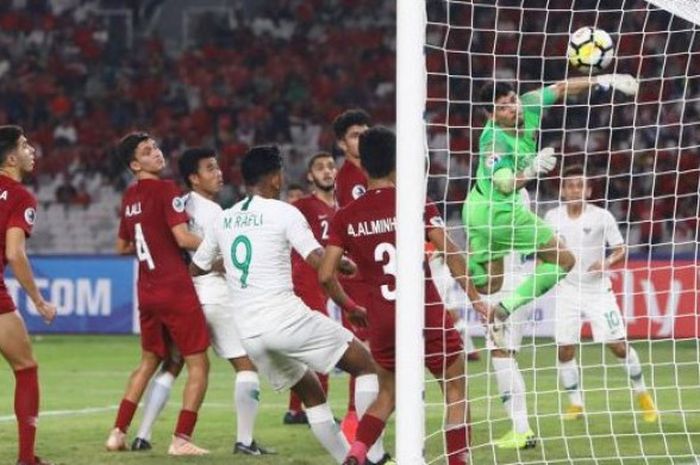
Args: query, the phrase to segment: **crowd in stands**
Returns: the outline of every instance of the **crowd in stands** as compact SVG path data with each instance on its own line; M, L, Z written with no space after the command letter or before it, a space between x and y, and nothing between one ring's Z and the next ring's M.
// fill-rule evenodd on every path
M130 179L111 152L117 139L133 128L147 129L158 137L166 157L174 160L185 146L216 146L228 189L221 200L228 205L241 195L240 157L252 143L278 142L287 154L287 175L290 181L301 181L305 158L314 151L334 146L330 120L346 107L364 107L378 123L393 125L395 117L395 3L366 0L295 0L230 2L230 16L199 14L185 48L172 51L156 33L144 34L144 5L166 8L168 1L18 0L0 3L0 122L23 125L39 150L38 171L31 181L42 204L51 210L90 209L103 222L117 206L120 192ZM622 23L616 71L639 74L644 81L636 104L617 98L613 108L610 93L596 92L587 100L548 112L541 142L558 148L567 162L586 160L590 173L597 176L595 198L607 202L620 220L633 225L639 243L648 244L697 235L698 183L700 164L700 56L689 62L689 41L698 40L682 21L669 22L670 15L642 11L625 16L600 14L599 26L615 32ZM571 22L568 10L522 13L516 8L501 8L497 20L494 7L453 2L448 16L444 2L428 2L430 25L427 37L429 146L431 150L431 197L446 200L446 214L454 220L470 184L483 117L469 99L497 65L499 78L520 79L524 90L565 77L568 69L562 57ZM129 44L100 9L119 7L133 14L135 32ZM108 228L83 230L84 252L109 252ZM555 180L538 184L539 200L555 199L558 186ZM65 244L56 241L39 246L39 251L56 251ZM521 23L529 32L521 41L517 31ZM542 59L542 48L546 46L553 57ZM584 15L575 21L596 20ZM474 32L460 26L473 24ZM177 163L169 163L172 176ZM494 61L493 52L505 58ZM658 32L644 36L642 30Z

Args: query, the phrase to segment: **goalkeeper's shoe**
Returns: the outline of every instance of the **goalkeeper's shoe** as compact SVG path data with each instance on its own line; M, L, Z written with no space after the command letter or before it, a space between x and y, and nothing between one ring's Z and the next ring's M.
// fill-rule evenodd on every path
M511 430L493 443L500 449L526 449L533 448L537 445L537 440L533 431L529 430L525 433L520 434Z
M565 420L570 421L577 420L584 417L584 410L583 406L579 405L571 404L567 408L563 416Z
M109 451L122 451L127 450L126 437L126 433L122 432L120 429L115 427L111 431L105 444L105 448Z
M653 400L651 396L648 392L644 392L638 395L638 402L641 409L643 413L643 418L645 422L651 423L655 422L658 418L658 412L656 408Z
M134 451L145 451L153 449L149 441L143 438L137 437L133 440L133 441L131 445L131 450Z
M172 441L169 447L168 452L169 455L178 456L200 456L209 454L208 450L201 448L193 444L190 440L180 436L173 435Z
M488 326L489 335L497 348L507 348L510 328L509 329L508 321L509 315L503 306L500 304L495 307L492 320Z

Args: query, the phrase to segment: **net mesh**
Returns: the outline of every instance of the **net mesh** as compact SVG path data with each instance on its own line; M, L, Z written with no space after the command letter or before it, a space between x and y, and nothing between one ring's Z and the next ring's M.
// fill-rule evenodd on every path
M555 336L559 307L567 297L557 287L518 312L517 368L497 380L493 351L485 347L484 330L439 257L432 257L433 275L447 306L464 319L467 334L474 336L480 360L467 364L472 424L471 463L578 463L623 464L700 463L700 336L698 250L698 180L700 176L700 62L699 5L697 1L588 0L468 1L429 0L427 4L426 55L427 81L426 124L429 160L428 195L440 204L451 236L467 248L468 241L461 216L464 200L472 187L479 160L479 138L487 118L475 103L481 86L494 78L511 82L519 95L565 79L585 76L566 62L566 51L570 34L584 25L607 30L614 42L614 60L602 73L626 73L635 76L641 85L636 98L594 86L590 90L558 102L543 113L537 146L554 148L559 159L555 170L528 183L529 207L540 217L560 205L561 175L566 168L580 164L585 168L591 190L590 203L611 213L629 250L624 260L608 272L618 310L615 315L582 311L582 338L575 346L584 416L569 421L565 414L572 402L558 367ZM426 463L444 463L446 451L443 443L445 406L436 380L426 380ZM634 361L622 360L590 336L595 322L610 324L618 316L629 342L628 353L636 352L646 386L640 389ZM510 431L522 428L522 405L513 405L518 389L523 390L526 423L536 437L535 448L498 448L497 441ZM505 282L501 292L507 293L533 271L532 257L513 254L505 258ZM658 419L647 422L639 399L645 391L656 404ZM580 289L578 299L597 308L604 305ZM521 373L524 387L519 387L514 371Z

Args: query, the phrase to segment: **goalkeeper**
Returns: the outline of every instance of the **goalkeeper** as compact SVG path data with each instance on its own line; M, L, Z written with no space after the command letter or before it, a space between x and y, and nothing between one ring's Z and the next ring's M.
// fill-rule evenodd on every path
M575 258L544 221L524 207L518 191L529 181L552 171L556 164L554 149L547 147L538 151L537 138L543 111L566 95L575 95L586 91L592 86L597 85L605 89L613 88L628 95L635 95L639 87L636 79L630 75L610 74L601 76L575 78L558 82L550 86L518 96L510 85L502 82L487 83L480 91L479 97L488 118L480 138L480 152L476 181L463 206L463 218L470 245L469 273L472 281L482 294L498 293L503 283L504 272L503 257L514 251L524 254L536 253L539 263L532 274L500 302L489 317L491 337L499 348L503 346L507 327L504 323L510 314L548 291L558 283L574 266Z

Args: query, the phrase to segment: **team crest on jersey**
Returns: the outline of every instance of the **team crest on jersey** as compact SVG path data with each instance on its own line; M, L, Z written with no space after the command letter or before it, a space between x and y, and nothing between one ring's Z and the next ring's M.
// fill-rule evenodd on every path
M33 225L35 221L36 215L36 211L35 209L30 207L31 208L27 208L24 212L24 218L27 223L31 225Z
M366 192L366 188L364 186L357 184L359 185L355 185L352 189L352 195L353 199L357 199L360 197Z
M491 154L485 161L486 167L490 169L493 169L496 164L500 161L501 157L502 156L495 154Z
M445 224L443 219L439 216L434 216L429 219L429 222L432 226L437 227L444 227Z
M175 197L172 202L172 206L175 211L179 213L180 213L184 212L185 208L185 200L181 197Z

